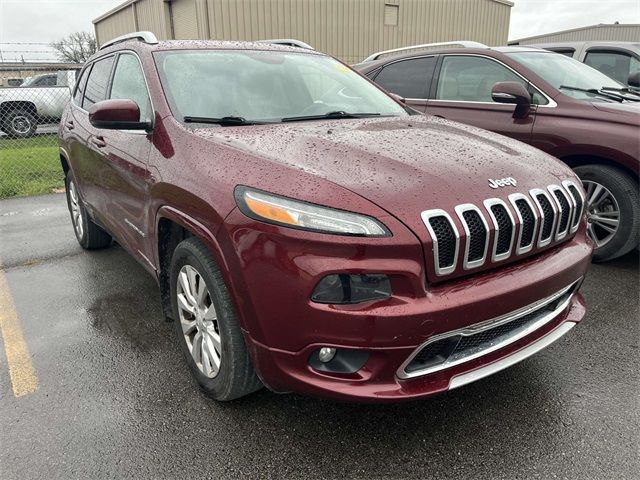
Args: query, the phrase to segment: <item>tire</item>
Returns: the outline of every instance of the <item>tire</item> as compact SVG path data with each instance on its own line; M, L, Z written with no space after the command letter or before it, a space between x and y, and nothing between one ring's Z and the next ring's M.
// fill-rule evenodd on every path
M637 247L640 240L640 196L638 192L638 182L628 174L616 168L605 165L592 164L575 167L575 171L582 181L587 193L587 210L589 235L594 240L595 248L593 258L596 262L608 261L623 255ZM613 233L604 228L615 228L610 225L611 219L616 219L615 211L619 212L617 229ZM603 218L603 213L610 223L604 224L598 221ZM596 195L598 186L605 188L599 190L600 194Z
M88 250L101 249L112 245L112 237L97 225L90 219L86 209L78 193L75 181L69 169L65 179L65 186L67 202L71 217L72 223L77 240L81 247Z
M10 111L4 115L2 128L10 138L26 138L35 135L37 127L37 120L35 115L29 110L22 108L17 108Z
M218 401L230 401L249 394L262 388L262 384L254 371L233 304L227 287L213 257L207 248L199 239L192 237L181 242L174 251L171 262L170 271L171 298L174 317L175 332L192 374L203 391L209 396Z

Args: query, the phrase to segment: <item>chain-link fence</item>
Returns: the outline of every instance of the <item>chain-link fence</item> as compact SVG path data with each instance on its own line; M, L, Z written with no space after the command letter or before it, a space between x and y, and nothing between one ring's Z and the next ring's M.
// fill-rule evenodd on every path
M57 139L58 124L63 111L70 98L70 92L75 82L78 65L34 66L23 64L12 66L0 63L0 198L13 196L49 193L63 188L63 178L59 158Z

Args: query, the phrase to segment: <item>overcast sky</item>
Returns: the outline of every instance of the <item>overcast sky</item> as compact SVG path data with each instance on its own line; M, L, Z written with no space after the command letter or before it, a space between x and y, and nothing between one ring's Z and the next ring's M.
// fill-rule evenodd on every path
M123 0L0 0L0 50L5 60L19 59L26 49L33 52L24 55L25 59L53 60L54 56L46 45L50 42L59 39L73 32L84 30L94 32L91 20L117 5L121 4ZM513 39L600 23L640 23L640 0L515 0L511 15L511 21L509 39ZM20 42L40 43L40 45L15 45Z

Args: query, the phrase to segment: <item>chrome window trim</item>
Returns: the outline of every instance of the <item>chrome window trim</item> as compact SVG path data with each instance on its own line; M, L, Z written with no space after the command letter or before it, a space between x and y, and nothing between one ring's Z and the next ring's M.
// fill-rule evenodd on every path
M538 223L538 217L536 210L527 196L521 193L514 193L507 196L517 216L519 225L519 229L517 237L517 241L515 251L516 255L520 255L528 252L532 250L534 246L536 238ZM521 199L525 200L529 206L534 217L534 229L531 242L523 247L520 247L524 227L523 218L516 204L516 201Z
M540 217L540 228L538 229L537 242L538 247L543 247L549 245L554 238L556 230L556 226L559 216L559 211L556 203L545 190L538 188L530 189L529 193L539 211ZM550 233L547 239L542 239L545 215L543 209L537 197L539 195L543 195L549 202L553 211L553 220Z
M547 187L547 189L551 194L551 196L555 202L558 209L558 213L557 230L555 236L555 240L562 240L567 236L569 231L571 227L571 222L573 218L573 214L572 201L568 198L569 196L559 185L553 184ZM560 218L562 214L562 206L559 200L556 197L554 192L559 191L565 198L569 206L569 210L567 224L565 230L560 231Z
M570 197L573 204L574 212L574 216L571 220L570 234L575 233L578 229L583 215L585 210L585 196L583 195L582 188L572 180L564 180L562 183ZM580 212L577 212L577 221L575 221L576 215L577 204L570 191L569 186L573 186L576 190L582 201L582 206Z
M463 260L463 270L469 270L481 266L485 263L487 255L489 240L489 226L480 209L475 205L467 202L466 204L456 205L455 210L462 225L465 233L465 250ZM467 211L473 211L477 212L485 228L486 235L482 258L470 262L468 259L471 239L469 227L462 214Z
M432 337L417 347L399 368L396 373L397 377L401 379L409 379L441 371L486 355L509 345L532 333L548 323L565 311L572 299L575 292L582 281L582 276L568 286L553 294L526 306L501 316L478 323L470 326L436 335ZM478 352L463 358L418 370L408 373L405 369L422 350L430 344L449 337L459 336L470 336L516 320L546 306L572 290L575 290L553 310L543 315L532 324L506 339Z
M498 198L491 198L483 201L483 203L494 225L494 238L491 261L496 262L509 258L511 254L514 242L517 226L514 218L507 203ZM499 226L496 218L490 207L500 205L504 207L508 215L512 225L512 231L510 240L509 249L504 253L500 254L496 254L498 243Z
M497 63L508 69L530 85L536 90L542 94L549 103L545 105L534 105L539 108L553 108L557 107L557 103L545 92L521 74L498 59L490 56L480 54L468 53L454 53L450 54L441 52L440 55L445 56L474 56L488 59ZM445 102L468 103L490 105L496 105L498 102L488 102L470 101L452 100L438 99L434 98L429 101ZM437 93L437 89L438 85L436 85L436 95ZM438 80L439 78L440 72L438 72Z
M437 276L445 275L453 272L457 266L458 260L460 237L458 230L450 215L445 211L441 209L429 209L431 210L426 210L421 213L421 218L427 229L431 238L433 247L433 252L434 268ZM453 230L455 237L455 250L453 264L448 267L440 268L439 260L438 239L429 221L432 217L443 216L448 220Z

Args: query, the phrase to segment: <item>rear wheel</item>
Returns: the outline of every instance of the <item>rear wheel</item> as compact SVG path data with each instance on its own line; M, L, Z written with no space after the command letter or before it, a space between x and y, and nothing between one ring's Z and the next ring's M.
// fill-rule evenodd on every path
M192 374L202 389L211 397L220 401L229 401L261 389L262 385L253 368L227 287L211 253L201 241L192 237L181 242L176 248L173 254L170 273L172 306L174 314L176 334Z
M586 193L586 203L589 235L595 245L594 256L594 261L604 261L613 259L627 253L637 246L640 238L640 197L638 191L638 183L626 173L610 166L593 164L576 167L575 171L581 179Z
M33 136L35 134L37 127L37 121L35 115L27 109L18 108L10 111L4 116L3 121L2 129L6 132L9 137L16 138L24 138Z
M93 222L89 217L82 201L79 195L75 181L70 170L65 179L67 201L75 234L80 245L85 249L97 249L104 248L111 245L113 238Z

